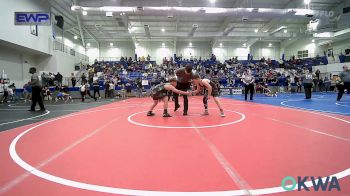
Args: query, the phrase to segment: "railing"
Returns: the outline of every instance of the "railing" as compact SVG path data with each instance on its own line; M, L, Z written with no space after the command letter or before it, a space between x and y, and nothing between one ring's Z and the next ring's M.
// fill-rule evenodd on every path
M123 57L98 57L97 60L100 61L121 61L119 60ZM151 61L156 61L156 58L155 57L151 57L150 60ZM135 57L134 56L130 57L134 60ZM124 58L125 62L126 61L130 58L128 57L126 58L129 58L125 60ZM147 61L147 57L145 57L145 61Z
M345 55L345 51L346 49L350 49L350 43L349 46L344 47L336 49L333 49L333 55L336 59L337 58L342 54ZM299 53L295 52L285 51L285 54L289 54L285 56L286 61L287 60L294 56L295 56L296 59L299 59L298 54ZM318 53L308 53L308 55L309 56L300 58L300 59L309 58L314 58L318 56L323 56L325 55L323 51L322 51ZM326 56L332 58L332 53L328 54L329 51L326 50ZM331 56L328 56L329 55Z
M79 59L87 62L89 61L89 57L85 55L75 51L76 50L72 48L57 41L54 41L53 49L59 51L78 57Z

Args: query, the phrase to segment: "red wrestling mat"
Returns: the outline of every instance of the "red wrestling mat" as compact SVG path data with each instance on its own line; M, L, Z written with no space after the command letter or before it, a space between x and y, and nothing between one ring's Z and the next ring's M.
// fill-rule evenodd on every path
M0 195L102 195L110 193L126 195L258 195L278 193L274 195L350 195L350 157L350 134L349 130L350 118L346 116L332 115L225 99L221 99L227 116L222 119L215 104L210 100L210 116L199 116L203 109L200 97L191 97L189 107L189 116L182 116L182 99L180 98L181 109L173 113L173 102L169 103L170 107L169 112L174 118L162 118L162 103L155 108L156 117L147 117L146 113L152 101L150 98L138 99L131 99L79 112L0 133L0 171ZM281 188L281 180L287 176L320 176L325 177L331 175L337 175L342 191L317 192L310 188L310 193L304 190L287 192Z

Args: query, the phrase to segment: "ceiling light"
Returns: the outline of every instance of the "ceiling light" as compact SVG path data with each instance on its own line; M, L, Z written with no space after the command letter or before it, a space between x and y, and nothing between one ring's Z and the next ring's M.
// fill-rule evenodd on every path
M314 15L314 11L309 9L288 9L288 11L286 12L295 13L293 14L299 16Z
M246 47L248 45L245 43L243 43L243 46Z
M310 4L311 0L304 0L305 5L306 4Z
M258 29L255 29L254 32L257 33L258 33Z
M192 43L190 41L189 46L192 46Z
M267 30L262 31L265 33L266 33L269 31Z
M165 43L162 43L162 46L165 46Z
M217 1L215 0L210 0L210 3L215 3Z
M312 40L313 44L315 41L313 38Z
M227 12L227 9L225 8L208 7L204 9L205 11L205 13L210 14L215 14Z
M83 16L84 15L87 15L87 11L82 11Z
M272 43L269 43L269 47L272 47Z
M72 7L71 5L71 10L74 11L81 8L80 6L73 5Z
M282 32L287 33L289 31L286 29Z
M74 39L78 39L78 35L77 37L75 34Z
M106 12L106 16L109 17L113 17L113 12Z
M90 47L92 45L89 43L87 43L87 46Z
M131 12L135 10L135 8L133 7L127 7L111 6L103 6L105 7L101 7L100 10L103 11L118 12Z
M113 46L113 43L110 43L110 46Z
M221 48L223 45L221 42L220 44Z
M165 29L163 28L160 30L163 32L165 32Z
M334 33L332 32L324 32L322 33L314 33L314 35L312 36L319 38L327 38L334 37Z

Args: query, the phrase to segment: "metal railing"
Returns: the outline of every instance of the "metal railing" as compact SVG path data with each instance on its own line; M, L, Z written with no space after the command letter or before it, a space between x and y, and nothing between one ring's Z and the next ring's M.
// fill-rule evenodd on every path
M340 56L341 54L345 55L345 51L346 49L350 49L350 44L349 46L336 49L333 50L333 56L336 58ZM295 52L285 51L286 55L287 54L285 58L287 60L294 56L295 56L295 58L299 59L298 54L299 53ZM300 59L309 58L314 58L318 56L323 56L325 55L323 51L322 52L316 53L308 53L308 55L309 56L300 58ZM326 55L328 58L328 52L326 49ZM332 54L330 54L330 57L332 57Z
M100 61L121 61L119 60L123 57L98 57L97 60ZM156 61L156 58L155 57L151 57L150 60L151 61ZM131 57L132 59L133 61L135 57L134 56ZM147 59L145 56L145 61L147 61ZM125 60L127 61L129 58L129 57L127 57L128 59Z
M54 41L53 48L54 50L63 52L71 55L74 56L78 57L79 59L87 62L89 61L89 57L76 51L75 50L75 49L61 43L57 41Z

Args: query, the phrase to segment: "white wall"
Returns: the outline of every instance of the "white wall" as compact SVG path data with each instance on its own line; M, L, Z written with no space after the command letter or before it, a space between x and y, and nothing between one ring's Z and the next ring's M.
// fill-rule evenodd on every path
M136 53L138 57L143 57L141 56L147 57L147 55L150 55L151 56L151 60L154 60L158 63L156 64L161 64L164 57L165 57L168 59L174 55L174 46L172 42L139 42L139 44L135 49L135 55ZM162 43L166 44L163 47Z
M30 67L36 67L38 72L41 71L51 72L55 73L60 72L63 76L68 77L74 70L74 65L80 62L80 60L77 56L73 56L69 54L58 51L54 51L52 56L48 55L38 55L29 53L6 47L0 46L0 72L4 71L13 83L14 81L17 87L21 87L30 80L30 75L28 72Z
M165 57L170 58L176 53L178 56L182 55L186 59L193 57L206 59L210 58L212 53L216 55L218 60L222 61L238 56L238 60L246 60L249 53L253 54L255 60L259 59L263 57L279 60L280 58L280 47L279 43L273 43L273 47L269 47L267 42L256 42L251 48L243 47L241 44L224 42L221 47L212 48L211 43L202 41L192 42L192 46L189 46L189 42L177 41L175 50L173 42L153 42L139 42L138 46L135 49L132 42L126 42L114 43L113 47L109 46L109 43L100 44L100 51L96 44L87 49L86 55L90 57L90 64L100 57L105 60L118 60L122 56L132 57L133 59L136 53L139 57L150 55L152 60L156 60L157 63L162 63L162 59ZM162 43L166 45L162 46Z
M14 50L2 47L0 47L0 70L1 74L4 71L7 75L8 78L17 85L21 85L25 82L22 81L29 81L29 76L28 72L29 70L29 66L31 66L31 64L35 64L32 56L28 55L21 54ZM25 64L24 61L28 61Z
M332 64L316 66L312 67L313 71L313 72L317 70L318 68L321 72L322 73L327 73L338 74L343 71L343 68L341 68L345 65L349 65L349 63L336 63Z
M4 40L12 43L39 51L45 53L50 54L52 46L52 31L51 26L38 26L38 36L35 36L30 33L30 26L18 26L14 25L14 12L20 11L31 12L50 12L50 7L48 1L44 0L25 0L27 1L19 0L1 0L0 13L1 22L0 29L0 40Z
M280 44L275 42L272 42L272 46L270 48L269 43L270 42L257 42L250 47L250 52L253 56L254 61L255 60L259 60L263 57L265 57L265 59L270 58L273 60L279 60L281 59L280 52Z
M115 57L119 58L117 59L118 61L121 56L125 57L125 56L134 58L135 52L135 48L132 42L113 42L113 46L110 46L109 43L101 43L100 46L100 56L103 57Z
M78 56L73 56L69 54L61 52L62 51L54 51L52 56L36 56L36 64L38 71L44 71L56 73L59 72L65 77L69 77L74 70L75 63L76 64L80 62L80 60Z
M312 43L312 39L310 38L303 38L305 39L300 39L293 43L287 46L284 51L285 53L285 58L288 60L290 57L295 56L297 59L297 52L300 51L304 50L308 50L309 56L310 57L316 57L317 55L322 56L323 56L324 52L324 48L323 46L319 46L315 43Z
M247 60L248 55L250 51L250 49L246 47L244 47L240 44L234 44L226 42L222 42L222 46L217 47L213 48L213 54L216 55L217 59L222 62L223 62L226 60L238 57L239 60Z
M182 57L186 59L190 59L191 56L198 58L200 57L204 58L208 58L210 57L212 53L212 49L211 44L210 42L191 42L193 47L189 46L189 42L177 42L176 54L179 56L182 54Z
M324 47L326 48L324 49L333 48L334 53L340 54L338 53L342 52L342 54L345 54L345 49L350 49L350 38L348 39L332 43Z

